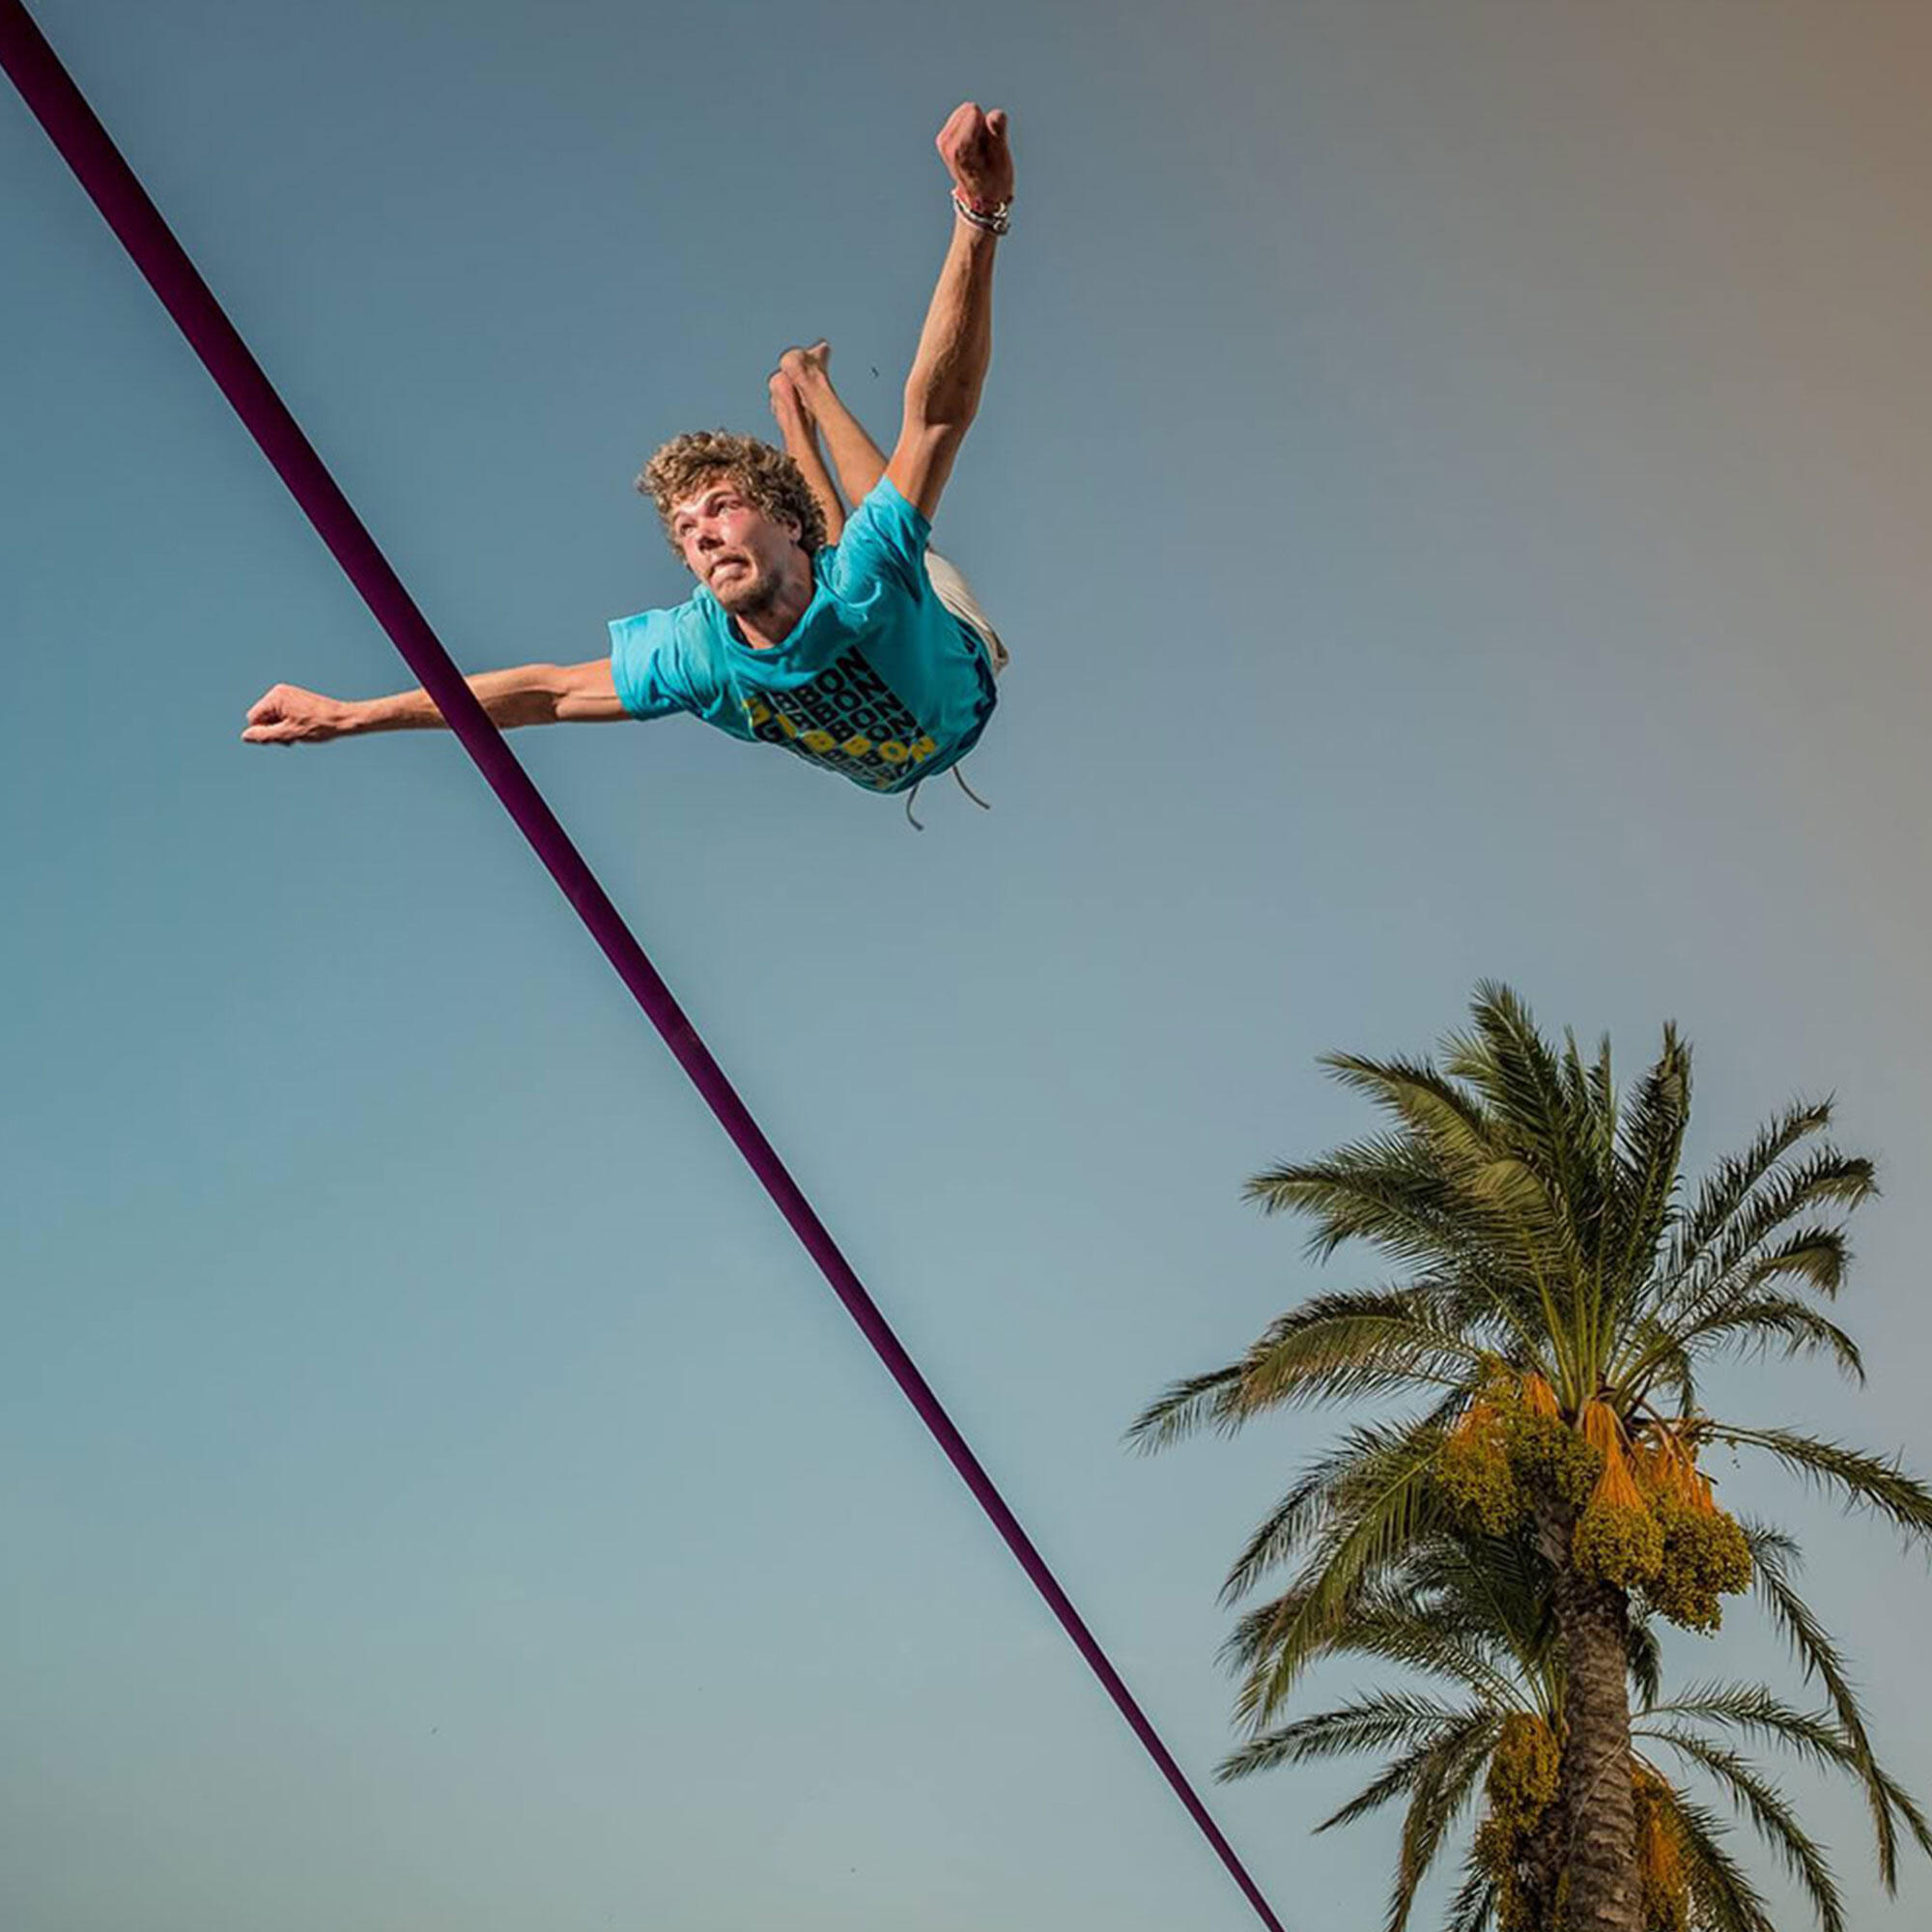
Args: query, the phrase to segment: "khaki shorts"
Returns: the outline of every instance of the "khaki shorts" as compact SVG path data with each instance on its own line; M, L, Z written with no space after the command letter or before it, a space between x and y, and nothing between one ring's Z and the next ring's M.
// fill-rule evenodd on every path
M928 548L925 558L928 577L944 608L966 622L979 637L985 647L991 667L996 676L1007 668L1010 653L986 617L966 579L950 560Z

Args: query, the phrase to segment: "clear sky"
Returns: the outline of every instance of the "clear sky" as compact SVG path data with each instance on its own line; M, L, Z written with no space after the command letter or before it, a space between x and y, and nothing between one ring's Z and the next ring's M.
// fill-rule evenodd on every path
M1864 1392L1761 1366L1712 1391L1928 1468L1927 696L1932 19L1918 5L1139 4L995 0L976 9L484 0L39 0L36 14L462 665L593 656L607 618L685 594L632 475L678 429L763 424L763 377L786 342L829 334L848 396L885 440L948 224L932 132L962 97L1009 108L1020 173L986 402L939 523L1016 656L972 777L994 810L936 790L919 837L895 805L685 721L520 734L522 754L1192 1774L1231 1745L1216 1584L1247 1529L1334 1425L1305 1416L1144 1463L1119 1437L1161 1382L1224 1359L1324 1276L1237 1199L1244 1176L1362 1125L1317 1053L1427 1048L1487 974L1637 1064L1670 1016L1698 1043L1698 1155L1735 1143L1793 1093L1836 1092L1845 1140L1884 1163L1843 1312L1873 1364ZM14 1932L525 1932L525 1928L1236 1932L1244 1906L451 740L433 733L278 753L240 744L242 710L276 678L358 696L407 683L383 639L11 91L0 98L0 633L6 644L5 1327L0 1355L0 1908ZM1772 1476L1737 1470L1726 1499L1789 1512L1905 1781L1932 1797L1925 1566ZM1377 1922L1393 1829L1310 1838L1346 1776L1288 1772L1212 1794L1216 1812L1294 1932ZM1859 1925L1922 1923L1932 1870L1882 1906L1853 1801L1792 1779L1837 1854ZM1672 1649L1685 1673L1781 1668L1746 1609L1718 1642Z

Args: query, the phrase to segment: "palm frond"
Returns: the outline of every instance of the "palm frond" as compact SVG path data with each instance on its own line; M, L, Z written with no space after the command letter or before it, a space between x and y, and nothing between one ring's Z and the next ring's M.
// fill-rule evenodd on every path
M1655 1631L1647 1620L1632 1616L1628 1624L1626 1637L1626 1664L1638 1707L1645 1710L1657 1708L1662 1692L1662 1651Z
M1470 1635L1425 1607L1413 1613L1380 1612L1356 1601L1344 1624L1325 1646L1325 1655L1366 1657L1412 1670L1453 1679L1501 1710L1531 1707L1506 1669L1497 1666L1494 1641Z
M1440 1442L1440 1432L1423 1427L1363 1465L1358 1480L1337 1490L1316 1548L1282 1618L1267 1629L1264 1647L1237 1698L1236 1714L1257 1725L1267 1721L1307 1664L1332 1635L1353 1594L1440 1521L1440 1506L1431 1475Z
M1427 1266L1463 1261L1480 1245L1456 1211L1455 1192L1426 1147L1411 1139L1384 1134L1347 1144L1315 1162L1280 1162L1248 1179L1243 1195L1268 1214L1294 1210L1316 1223L1306 1244L1310 1260L1322 1261L1349 1240L1366 1240L1404 1263Z
M1470 1083L1480 1093L1491 1116L1504 1126L1512 1143L1535 1155L1537 1165L1549 1179L1561 1180L1571 1118L1558 1059L1538 1029L1527 1006L1512 989L1496 980L1478 981L1470 1006L1474 1033L1452 1035L1445 1043L1444 1072Z
M1657 1309L1671 1326L1684 1325L1780 1272L1801 1274L1823 1294L1834 1295L1842 1283L1845 1257L1841 1239L1836 1251L1791 1239L1774 1245L1774 1237L1803 1216L1827 1208L1834 1217L1809 1231L1836 1231L1837 1221L1878 1191L1871 1160L1846 1154L1828 1144L1792 1168L1769 1175L1712 1243L1695 1251L1679 1236L1663 1278L1668 1284Z
M1875 1165L1867 1156L1850 1155L1829 1144L1816 1150L1805 1159L1770 1177L1692 1267L1718 1279L1741 1267L1780 1230L1802 1215L1826 1208L1846 1214L1878 1193Z
M1677 1185L1684 1140L1690 1113L1690 1050L1666 1024L1661 1052L1629 1100L1613 1153L1617 1184L1610 1192L1603 1244L1609 1254L1608 1277L1617 1291L1618 1314L1631 1312L1643 1284L1651 1277L1653 1261L1663 1242Z
M1644 1734L1652 1734L1662 1719L1693 1721L1734 1730L1763 1742L1781 1745L1816 1766L1833 1769L1856 1769L1860 1755L1831 1712L1801 1712L1781 1702L1763 1684L1695 1684L1677 1696L1648 1705L1639 1718Z
M1494 1157L1471 1190L1504 1211L1520 1243L1524 1260L1542 1278L1548 1293L1558 1280L1569 1284L1572 1321L1585 1325L1589 1319L1579 1298L1595 1271L1587 1246L1601 1235L1607 1161L1597 1113L1536 1027L1526 1005L1508 987L1492 980L1479 983L1472 1002L1473 1034L1452 1036L1445 1043L1444 1070L1472 1084L1482 1095Z
M1385 1921L1385 1932L1405 1932L1417 1890L1430 1872L1444 1837L1470 1802L1493 1742L1485 1729L1473 1728L1462 1739L1445 1739L1414 1783L1410 1804L1405 1818L1396 1875Z
M1481 1707L1453 1707L1441 1699L1415 1692L1394 1690L1368 1694L1330 1710L1315 1714L1252 1738L1223 1760L1215 1774L1218 1781L1230 1781L1285 1764L1298 1764L1373 1750L1435 1748L1444 1735L1475 1721L1490 1721L1490 1714Z
M1863 1785L1874 1833L1881 1878L1889 1892L1895 1892L1897 1881L1897 1819L1902 1818L1920 1849L1932 1857L1932 1831L1916 1804L1879 1764L1844 1657L1790 1579L1800 1557L1795 1540L1770 1525L1747 1520L1741 1522L1753 1557L1753 1588L1797 1657L1804 1679L1817 1678L1825 1691Z
M1861 1351L1848 1333L1809 1305L1792 1297L1761 1294L1733 1302L1673 1332L1659 1332L1649 1342L1642 1356L1626 1374L1627 1381L1639 1386L1658 1366L1697 1347L1700 1352L1763 1352L1777 1347L1784 1359L1811 1352L1828 1352L1850 1379L1862 1384L1864 1373Z
M1829 1127L1833 1104L1829 1101L1802 1102L1786 1109L1778 1119L1761 1130L1747 1149L1719 1160L1706 1176L1687 1212L1682 1216L1673 1245L1668 1271L1674 1278L1685 1274L1698 1264L1710 1247L1752 1201L1759 1186L1804 1139Z
M1406 1287L1322 1293L1277 1319L1237 1362L1171 1383L1131 1426L1126 1440L1143 1452L1163 1449L1208 1426L1229 1435L1267 1409L1303 1402L1335 1402L1434 1387L1459 1392L1479 1378L1492 1350L1462 1332L1466 1324L1441 1312L1438 1295L1427 1286Z
M1462 1401L1459 1393L1421 1416L1405 1422L1363 1425L1352 1429L1309 1467L1300 1481L1265 1517L1238 1556L1222 1586L1219 1600L1225 1605L1241 1600L1266 1573L1310 1540L1349 1498L1374 1483L1377 1469L1385 1467L1391 1458L1406 1460L1425 1447L1433 1455Z
M1900 1458L1886 1460L1825 1439L1786 1430L1754 1430L1714 1421L1706 1431L1714 1440L1764 1450L1818 1487L1837 1491L1850 1507L1874 1512L1891 1522L1907 1540L1932 1540L1932 1491L1904 1470Z
M1471 1860L1465 1862L1465 1881L1450 1902L1443 1932L1489 1932L1493 1923L1496 1907L1495 1883Z
M1340 1084L1362 1094L1434 1150L1455 1161L1483 1158L1489 1151L1489 1123L1482 1109L1463 1091L1426 1061L1382 1059L1344 1052L1322 1055L1320 1063Z
M1465 1747L1479 1747L1479 1763L1493 1749L1498 1726L1492 1713L1477 1712L1468 1726L1445 1732L1389 1763L1369 1785L1313 1828L1317 1833L1357 1822L1414 1787L1443 1751L1459 1752Z
M1747 1292L1780 1277L1795 1277L1829 1298L1835 1297L1843 1283L1852 1254L1842 1230L1833 1225L1809 1224L1793 1231L1785 1238L1761 1250L1748 1264L1731 1271L1729 1277L1741 1280Z
M1702 1932L1778 1932L1769 1915L1767 1902L1725 1845L1726 1830L1714 1811L1688 1800L1665 1780L1662 1785L1659 1799L1676 1827L1693 1908L1692 1923Z
M1372 1396L1430 1385L1463 1388L1479 1378L1488 1350L1465 1337L1459 1322L1443 1319L1427 1292L1411 1288L1318 1294L1274 1321L1244 1356L1239 1385L1234 1396L1242 1420L1266 1409L1302 1401L1325 1402Z
M1747 1815L1756 1831L1777 1853L1789 1872L1804 1891L1824 1932L1844 1932L1842 1905L1831 1869L1819 1845L1805 1833L1780 1792L1740 1754L1686 1729L1665 1725L1651 1734L1704 1770L1723 1788L1736 1807Z
M1125 1440L1144 1454L1169 1447L1211 1424L1222 1434L1233 1434L1241 1422L1236 1394L1243 1365L1237 1363L1173 1382L1130 1426Z

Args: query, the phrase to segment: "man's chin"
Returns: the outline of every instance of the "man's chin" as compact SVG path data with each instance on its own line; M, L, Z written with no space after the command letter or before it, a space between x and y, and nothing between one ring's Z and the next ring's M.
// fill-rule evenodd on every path
M722 582L711 585L712 595L721 608L733 616L754 615L769 608L771 601L766 585L753 572L729 575Z

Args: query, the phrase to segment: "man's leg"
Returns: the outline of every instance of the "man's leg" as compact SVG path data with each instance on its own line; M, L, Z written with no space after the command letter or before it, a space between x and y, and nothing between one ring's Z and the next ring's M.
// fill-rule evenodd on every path
M780 370L793 382L808 412L822 431L846 498L856 506L876 485L887 468L887 458L838 396L829 376L830 345L822 340L809 348L789 348L781 358Z
M822 430L847 497L856 505L876 486L887 466L887 458L838 398L829 376L829 344L822 341L809 349L789 348L781 357L774 384L789 379L810 423ZM1008 667L1010 652L985 616L966 580L947 558L929 548L926 554L927 574L942 604L956 616L963 618L980 636L996 676ZM817 452L816 435L811 435L812 451Z
M792 376L782 367L769 378L768 391L772 412L781 428L786 451L798 465L825 518L827 542L836 545L841 536L846 511L823 459L814 415L807 406Z

